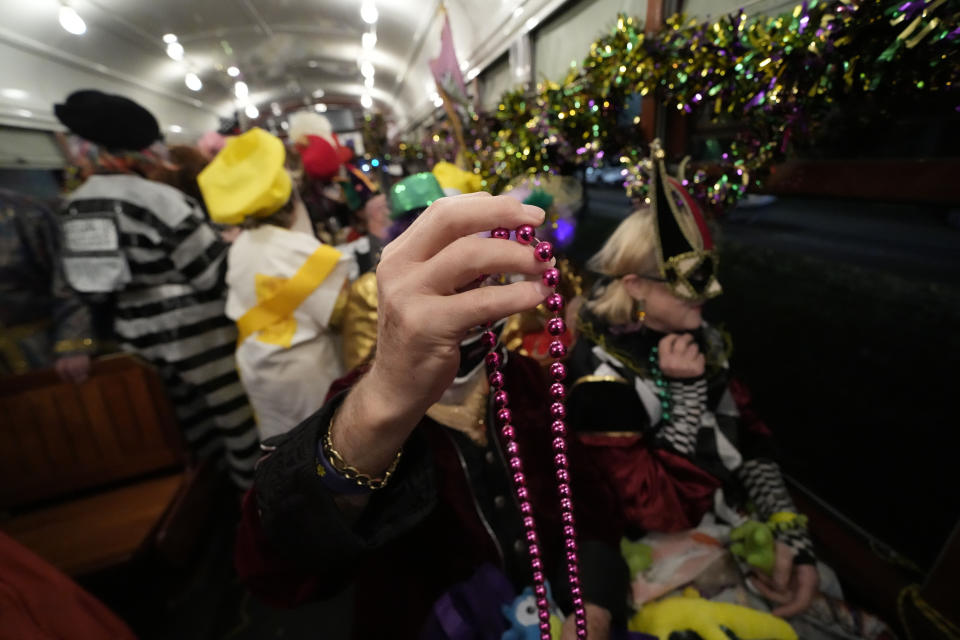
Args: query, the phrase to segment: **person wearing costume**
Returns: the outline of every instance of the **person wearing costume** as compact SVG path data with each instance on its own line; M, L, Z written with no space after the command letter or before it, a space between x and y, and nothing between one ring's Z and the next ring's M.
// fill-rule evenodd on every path
M350 275L351 281L375 266L387 230L386 200L373 180L351 163L354 150L341 144L328 119L312 111L299 111L290 117L290 137L298 154L302 170L299 191L320 239L355 257L355 266Z
M0 188L0 297L4 302L0 311L0 374L16 374L53 365L63 379L81 383L88 375L91 354L96 349L90 310L64 280L60 265L60 228L55 214L44 203Z
M340 348L329 328L338 321L338 305L353 258L319 242L312 233L308 216L285 168L285 150L281 140L261 129L256 128L230 140L198 179L213 222L247 226L231 246L228 257L226 315L237 323L238 333L236 359L241 379L254 409L261 440L283 433L320 408L330 383L344 374Z
M649 205L626 218L587 266L602 276L579 318L580 337L568 360L572 383L568 406L570 424L601 466L607 468L619 493L623 512L633 533L683 531L697 526L706 512L714 511L732 525L738 525L747 504L752 505L754 518L770 524L776 536L775 582L761 579L760 589L779 605L773 613L786 616L800 613L811 603L818 581L812 542L786 488L768 432L761 425L741 420L737 399L742 389L731 380L725 339L719 331L702 321L703 302L721 293L712 239L697 204L678 182L666 174L663 151L655 141Z
M347 370L351 370L369 360L375 350L377 334L377 314L378 298L376 273L372 270L367 270L351 283L344 316L343 329L343 347L344 359ZM435 201L446 196L434 174L426 172L409 176L393 185L390 191L390 218L392 224L388 233L388 240L396 237L411 224L416 217Z
M335 385L325 406L288 433L263 443L268 453L259 463L254 489L246 497L236 552L237 572L255 593L271 602L287 605L332 595L353 582L356 586L355 638L415 638L457 620L469 628L471 624L444 594L457 584L498 567L518 590L530 579L519 509L510 489L510 473L498 437L483 359L489 348L481 343L479 326L514 313L536 305L550 291L538 279L479 289L473 287L482 273L523 273L536 276L544 270L527 247L476 236L485 229L541 223L543 212L502 197L461 196L439 199L385 248L374 282L380 294L376 357ZM612 492L575 446L568 451L577 470L573 485L580 546L582 589L593 639L606 639L611 621L624 624L627 591L626 568L617 547L621 532L617 521L608 517L614 505ZM496 347L506 361L504 374L542 544L544 568L560 601L564 601L562 581L556 580L562 542L552 466L549 404L544 373L535 361ZM396 211L422 210L438 186L432 175L410 177L393 188ZM499 602L486 624L504 624L500 612ZM433 190L414 186L433 179Z
M71 132L93 144L95 173L67 199L63 213L63 268L67 281L77 291L87 296L113 299L113 328L122 349L142 356L157 367L169 388L187 443L201 456L224 454L234 481L241 486L248 485L259 449L253 416L236 372L234 353L236 330L224 313L225 293L223 282L227 247L207 221L199 204L173 187L144 178L156 156L145 150L161 137L157 122L149 111L127 98L89 90L74 93L54 108L58 118Z

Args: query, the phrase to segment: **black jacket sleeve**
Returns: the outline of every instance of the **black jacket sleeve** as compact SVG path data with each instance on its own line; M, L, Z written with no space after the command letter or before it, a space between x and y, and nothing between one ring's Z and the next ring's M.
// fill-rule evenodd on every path
M328 429L331 417L344 398L342 393L290 432L266 441L264 447L270 451L257 467L254 487L260 525L267 549L257 550L276 557L279 565L294 567L305 576L319 576L316 596L331 595L348 585L365 555L404 533L423 520L433 508L437 499L436 474L426 441L415 431L404 447L404 453L395 473L386 487L371 493L369 501L357 518L347 517L334 500L337 496L323 481L317 472L318 443Z

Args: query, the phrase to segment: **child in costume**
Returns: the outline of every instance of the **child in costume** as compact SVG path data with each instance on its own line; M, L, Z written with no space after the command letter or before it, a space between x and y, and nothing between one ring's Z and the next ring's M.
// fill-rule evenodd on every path
M569 358L572 382L568 408L570 425L611 475L620 495L623 512L634 532L676 532L696 527L706 512L713 511L732 525L739 525L745 504L752 504L756 519L775 523L776 553L775 580L757 578L763 593L781 604L773 613L788 616L805 611L817 589L818 577L811 540L785 486L766 428L740 420L737 399L739 388L731 380L725 340L720 332L702 321L701 309L706 300L721 294L712 240L699 208L680 183L666 175L663 152L655 141L649 206L636 211L623 222L587 267L603 276L580 314L580 338Z
M337 302L345 285L352 258L316 240L302 203L292 188L292 181L284 166L285 150L281 140L258 128L231 139L198 179L212 219L221 224L242 224L246 226L229 250L227 316L237 322L238 334L236 357L243 384L254 407L261 439L284 433L320 407L330 383L344 373L338 340L330 329L337 319Z

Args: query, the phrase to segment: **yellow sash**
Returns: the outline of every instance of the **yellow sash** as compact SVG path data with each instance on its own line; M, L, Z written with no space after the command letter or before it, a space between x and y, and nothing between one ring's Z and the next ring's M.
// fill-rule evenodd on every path
M321 284L334 268L342 253L324 244L316 250L304 263L293 276L281 284L271 296L261 301L237 320L238 334L238 346L254 333L261 331L289 317L312 292Z

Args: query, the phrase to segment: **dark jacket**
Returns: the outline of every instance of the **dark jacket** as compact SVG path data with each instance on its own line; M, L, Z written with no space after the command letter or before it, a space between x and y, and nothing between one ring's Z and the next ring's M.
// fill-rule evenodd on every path
M354 638L416 638L435 600L455 583L467 579L483 562L501 566L519 589L531 579L517 503L510 487L504 455L493 432L486 447L478 446L458 432L424 418L404 447L403 457L388 487L374 493L360 518L350 527L333 501L334 496L317 475L317 445L343 397L342 393L289 433L267 442L277 448L258 465L254 490L246 497L236 556L239 575L258 596L273 603L289 605L334 594L356 580L357 594ZM546 380L536 362L511 353L504 372L547 568L561 566L561 522L552 465ZM581 553L584 598L612 609L617 620L624 620L629 578L619 553L620 523L609 517L614 505L613 493L574 448L569 454ZM563 602L563 577L550 576L559 601Z

